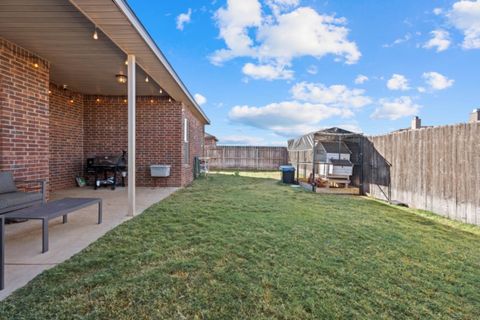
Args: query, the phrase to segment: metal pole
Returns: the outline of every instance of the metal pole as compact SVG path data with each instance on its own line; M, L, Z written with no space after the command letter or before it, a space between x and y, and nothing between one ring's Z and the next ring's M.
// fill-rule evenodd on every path
M297 166L297 183L299 183L299 156L300 152L298 151L297 150L297 155L296 160L297 164L296 168Z
M361 137L363 138L357 138L357 141L360 140L360 144L359 142L360 148L360 155L359 159L360 163L360 187L360 191L361 195L365 195L365 190L364 185L365 181L364 176L364 148L365 138Z
M338 158L340 161L341 157L341 136L339 136L338 139Z
M315 173L315 157L316 151L315 138L313 138L313 153L312 160L313 164L312 169L312 177L313 181L312 190L314 192L316 192L316 188Z
M4 217L0 215L0 268L0 290L3 290L5 285L5 236Z
M135 195L136 191L136 140L136 63L134 55L128 55L128 216L132 217L135 215L136 201Z

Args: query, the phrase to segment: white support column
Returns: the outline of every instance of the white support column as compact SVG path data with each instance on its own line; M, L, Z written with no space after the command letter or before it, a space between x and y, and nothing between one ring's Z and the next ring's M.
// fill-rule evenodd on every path
M135 215L136 201L136 160L136 109L136 64L134 55L128 55L128 216L132 217Z

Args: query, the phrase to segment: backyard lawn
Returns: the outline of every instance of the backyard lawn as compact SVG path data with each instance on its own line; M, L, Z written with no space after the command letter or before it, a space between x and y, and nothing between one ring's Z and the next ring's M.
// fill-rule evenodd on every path
M211 175L208 180L203 179L149 209L143 214L118 227L73 258L45 272L0 304L0 319L284 319L383 318L478 319L480 312L480 233L446 225L412 213L359 197L312 194L271 180L233 175Z

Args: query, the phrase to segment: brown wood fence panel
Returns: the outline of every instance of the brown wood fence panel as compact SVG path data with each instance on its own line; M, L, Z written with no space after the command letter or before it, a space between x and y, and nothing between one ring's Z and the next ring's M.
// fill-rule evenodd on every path
M278 170L279 166L284 165L288 163L288 157L286 148L282 147L241 146L215 146L217 147L205 148L205 155L210 158L209 162L210 168L214 170L225 169L260 170Z
M450 218L473 224L480 225L480 123L469 123L447 126L426 128L402 131L381 136L369 137L364 140L363 147L364 159L363 164L364 192L376 198L387 199L391 194L391 199L405 203L412 207L431 211Z

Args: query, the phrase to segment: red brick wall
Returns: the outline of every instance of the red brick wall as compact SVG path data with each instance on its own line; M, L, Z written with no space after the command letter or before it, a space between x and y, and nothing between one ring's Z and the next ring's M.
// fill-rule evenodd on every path
M136 106L137 164L137 185L154 187L171 186L182 186L182 160L181 147L182 105L177 102L168 102L167 98L149 97L138 97ZM86 96L84 102L84 126L85 130L84 151L85 157L92 157L96 155L120 154L122 150L127 150L128 142L127 130L128 120L127 105L125 97L106 97ZM150 178L150 164L164 164L171 165L171 175L167 178Z
M182 161L183 165L182 180L182 185L188 185L192 183L194 176L194 158L199 157L203 155L204 133L204 125L198 118L194 116L190 109L184 106L183 110L183 114L182 118L188 118L189 136L189 163L185 164L183 160L183 147L182 150ZM183 144L183 129L182 131L181 141ZM184 122L182 119L182 127Z
M50 153L50 190L55 191L75 187L75 177L80 174L83 177L84 159L84 155L83 144L84 136L83 117L84 113L83 102L83 95L77 94L50 84L50 143L49 147Z
M48 98L49 74L49 63L22 48L5 40L0 39L0 170L13 172L16 179L41 180L49 180L49 107Z

